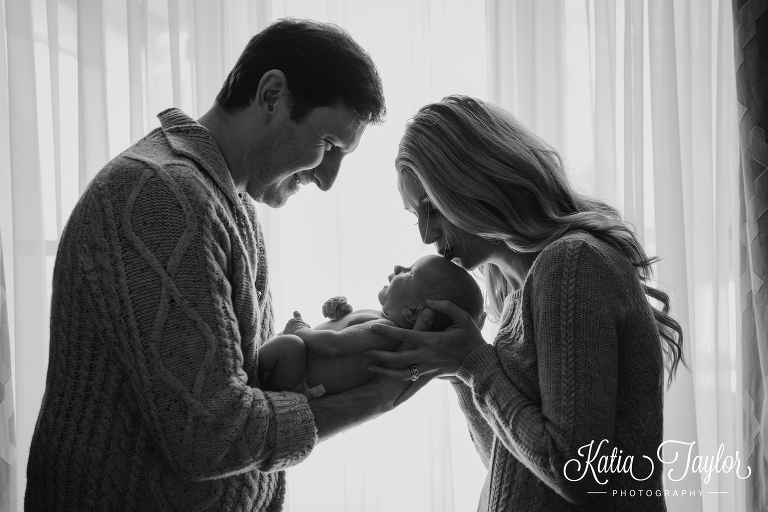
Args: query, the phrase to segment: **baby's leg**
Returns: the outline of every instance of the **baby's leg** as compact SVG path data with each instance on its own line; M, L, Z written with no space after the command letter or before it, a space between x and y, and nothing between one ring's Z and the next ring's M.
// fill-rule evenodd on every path
M302 339L294 335L280 335L266 342L259 350L258 354L259 358L258 369L259 381L263 383L264 389L271 391L292 391L304 382L307 366L306 348Z

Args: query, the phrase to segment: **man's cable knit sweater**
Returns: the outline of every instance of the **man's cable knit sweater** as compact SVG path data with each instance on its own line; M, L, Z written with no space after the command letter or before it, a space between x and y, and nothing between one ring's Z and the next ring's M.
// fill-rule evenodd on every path
M291 393L264 392L257 387L257 348L274 333L263 236L251 200L239 198L220 150L206 129L175 108L160 113L161 126L110 162L96 176L78 202L60 239L53 280L49 363L45 394L31 446L25 507L28 511L236 511L276 511L281 509L285 490L284 468L304 460L317 442L314 421L305 397Z
M650 307L631 262L614 248L584 232L573 232L550 244L536 259L521 290L510 295L505 301L500 328L494 344L476 348L460 366L454 386L475 446L489 472L480 497L479 511L664 511L661 465L656 457L663 431L663 360L658 330ZM604 438L606 441L598 455L609 455L615 446L623 469L628 456L634 456L633 473L596 471L600 480L608 482L600 486L579 449L594 440L593 456ZM565 478L564 465L573 458L581 464L569 463ZM598 471L599 456L590 465ZM644 456L654 459L653 471Z

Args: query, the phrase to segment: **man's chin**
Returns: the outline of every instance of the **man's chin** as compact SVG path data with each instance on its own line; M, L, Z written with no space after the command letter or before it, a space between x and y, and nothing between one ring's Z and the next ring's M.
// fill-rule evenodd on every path
M284 206L287 200L281 198L280 200L273 198L265 198L260 202L268 207L276 209L281 207Z
M290 197L294 195L298 190L294 191L288 191L290 192L279 191L278 193L266 195L263 198L262 203L271 208L279 208L285 205Z

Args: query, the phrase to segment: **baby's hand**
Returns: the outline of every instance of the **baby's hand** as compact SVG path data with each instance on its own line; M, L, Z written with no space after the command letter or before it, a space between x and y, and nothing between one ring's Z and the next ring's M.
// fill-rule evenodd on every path
M322 310L323 316L332 320L337 320L350 313L354 310L351 305L347 303L346 297L342 296L336 296L326 301L323 305Z
M302 320L300 312L294 311L292 319L288 321L283 332L285 334L295 334L295 332L302 328L311 328L308 324Z

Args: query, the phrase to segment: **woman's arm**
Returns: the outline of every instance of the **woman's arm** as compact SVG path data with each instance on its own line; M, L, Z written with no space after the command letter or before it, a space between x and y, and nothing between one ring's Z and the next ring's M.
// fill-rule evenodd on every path
M459 406L464 414L467 422L469 434L484 466L488 469L489 465L494 436L493 431L488 423L476 407L473 400L471 389L459 379L453 378L451 382L458 398Z
M526 331L524 343L535 343L541 402L522 393L523 384L515 367L504 366L495 351L484 347L476 350L463 362L457 374L472 390L474 402L483 416L496 432L504 446L541 479L565 498L575 503L585 503L595 496L592 492L604 490L591 473L576 481L587 461L578 450L593 441L595 448L604 439L613 446L618 382L618 340L624 301L621 279L605 256L584 241L569 240L555 243L543 252L530 277L530 289L524 293L523 312ZM565 464L572 459L578 460L579 464Z
M479 333L475 326L444 301L433 301L430 306L454 317L454 325L442 333L414 333L397 329L374 326L373 330L419 346L415 350L394 354L371 352L367 354L395 367L404 368L417 361L420 370L439 375L451 375L452 371L470 388L474 405L505 447L541 479L569 501L582 504L596 495L589 492L605 490L591 476L575 481L568 480L563 473L566 462L574 458L584 462L577 450L591 441L613 443L618 379L618 339L625 300L622 278L606 256L582 240L561 240L552 244L541 253L529 275L524 294L525 342L535 344L541 401L523 393L522 374L513 366L504 366L493 346L475 341ZM377 373L403 379L408 370L377 368ZM475 345L469 354L462 358L463 344ZM530 308L525 305L530 298Z

